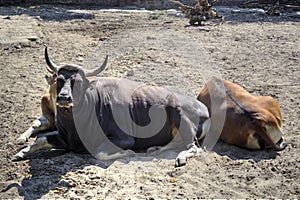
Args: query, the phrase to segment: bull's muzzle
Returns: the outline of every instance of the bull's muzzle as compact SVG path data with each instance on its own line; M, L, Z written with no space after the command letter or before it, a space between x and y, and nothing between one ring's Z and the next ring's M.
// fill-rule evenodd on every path
M279 150L283 150L287 147L289 143L283 140L283 138L282 138L276 143L277 149L275 150L281 151Z
M72 97L66 94L59 94L57 98L57 106L62 107L69 108L73 106L73 102Z
M279 151L283 150L287 147L289 143L285 141L284 142L284 138L282 136L278 142L273 142L269 143L264 141L264 143L263 147L261 145L262 149L264 146L266 149L273 149L277 151Z

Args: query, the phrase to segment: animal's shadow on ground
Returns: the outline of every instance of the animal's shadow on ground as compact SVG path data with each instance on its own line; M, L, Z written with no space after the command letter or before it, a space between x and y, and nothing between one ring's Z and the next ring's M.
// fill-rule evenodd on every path
M64 178L70 174L82 173L80 171L87 167L92 166L98 167L104 170L117 161L125 164L137 161L147 162L156 159L163 159L174 160L175 165L175 159L178 154L179 153L174 151L166 152L156 156L152 155L148 157L146 153L137 153L135 156L123 158L116 160L102 162L96 159L91 154L76 154L71 152L67 153L63 151L56 151L42 150L35 153L29 157L29 170L28 177L22 178L21 184L17 183L13 183L7 186L2 192L6 192L13 188L17 188L19 196L23 196L25 200L40 199L45 195L51 192L55 193L61 197L62 197L64 193L74 187L74 184ZM102 179L105 183L107 177L101 177L98 179Z
M25 200L40 199L45 195L51 191L61 196L65 192L74 186L64 179L67 173L74 171L81 170L88 166L94 165L98 166L102 168L107 168L107 165L98 161L90 155L87 154L83 155L68 153L61 155L50 157L43 157L46 151L42 151L38 157L36 154L29 158L29 171L28 176L22 179L21 184L15 183L9 184L3 192L5 192L13 188L17 188L18 194L24 198Z
M273 149L253 150L248 149L240 148L236 146L232 145L219 141L215 146L212 151L213 151L222 156L226 156L233 160L246 160L250 159L256 162L259 162L263 160L275 159L278 154L278 152L273 150Z
M10 184L5 190L4 192L9 190L14 187L18 189L19 195L24 197L24 199L39 199L51 191L61 196L65 192L71 189L74 185L65 179L66 174L75 173L89 166L94 166L106 169L116 161L103 162L96 159L92 156L88 154L82 154L66 153L62 151L56 151L49 153L49 151L42 151L34 154L30 157L29 162L30 171L28 176L22 180L21 185L17 183ZM263 160L275 159L277 155L277 152L272 150L248 150L233 146L219 141L212 151L213 151L222 156L227 156L233 160L250 159L256 162ZM154 156L147 156L147 154L136 154L135 156L116 160L118 161L127 164L126 163L138 161L148 162L154 159L163 159L174 160L174 165L178 152L173 151L169 151L160 155Z

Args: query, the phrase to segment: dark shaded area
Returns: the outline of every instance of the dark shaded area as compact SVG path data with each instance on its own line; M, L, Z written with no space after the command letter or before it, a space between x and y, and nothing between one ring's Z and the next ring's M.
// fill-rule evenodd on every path
M63 150L40 150L31 155L28 162L29 168L28 177L23 178L21 184L15 182L8 185L0 191L1 192L7 192L15 187L19 195L23 197L25 200L40 199L51 191L61 196L66 192L74 187L78 187L76 183L66 177L70 176L70 172L75 176L87 167L89 166L93 166L106 169L117 160L103 161L99 161L89 154L76 154L71 152L67 153ZM137 157L142 156L145 162L159 158L175 160L177 153L167 151L155 157L152 154L148 157L146 153L139 153L132 157L126 157L126 159L118 159L117 161L127 164L130 162L135 162ZM96 177L91 180L93 184L97 184L101 185L106 184L108 178L103 176L104 177ZM16 163L27 162L25 161L21 161ZM47 168L44 168L46 164Z
M258 23L267 22L276 23L292 21L296 22L300 22L300 15L296 12L283 12L279 15L268 15L265 10L257 8L249 8L229 7L216 7L216 8L220 14L221 15L225 16L225 23L235 24L238 23Z
M39 18L43 20L50 21L58 21L60 22L66 20L82 19L86 20L90 19L94 19L94 15L93 15L89 13L80 13L69 11L72 9L82 9L82 7L78 6L67 6L59 5L61 6L43 5L39 5L38 6L34 6L12 7L0 7L0 15L5 15L9 16L7 19L11 16L18 15L23 15L23 14Z
M52 4L52 5L56 4L73 5L85 5L89 4L104 6L117 6L119 5L119 1L117 0L105 1L107 0L83 0L85 1L77 0L0 0L0 5L15 5L19 6L30 5Z
M235 160L246 160L250 159L256 162L259 162L263 160L268 160L277 158L278 152L273 150L273 149L253 150L248 149L240 148L236 146L225 143L221 141L219 141L212 151L213 151L222 156L228 156L230 159Z
M95 159L90 155L87 154L83 155L70 153L60 156L54 155L59 153L59 151L55 153L53 151L52 159L48 151L44 151L40 152L40 156L36 154L30 157L29 163L30 169L29 174L31 175L21 180L21 184L15 183L11 183L0 192L7 192L13 188L17 188L18 194L26 200L39 199L52 190L55 193L63 193L73 187L75 187L74 183L72 183L64 178L67 173L72 171L81 170L85 168L86 166L95 165L102 168L107 168L108 166ZM47 165L47 169L43 169L45 164ZM48 180L48 177L51 177L51 181ZM44 177L46 181L41 181ZM41 156L47 156L42 158ZM76 160L76 162L72 161ZM31 194L35 194L34 196Z
M14 6L4 7L0 7L0 15L5 16L4 19L9 20L11 17L19 15L27 15L35 17L42 20L49 21L55 21L62 22L62 21L79 19L86 20L91 20L96 18L93 14L86 12L76 12L72 10L88 10L95 11L103 9L107 9L109 7L101 6L77 5L78 6L64 5L45 5L29 6L16 7ZM229 7L219 6L215 7L219 14L225 17L225 23L246 23L269 22L276 23L289 21L300 22L300 15L296 12L281 12L280 15L268 15L264 9L252 8ZM212 20L208 20L204 21L202 25L206 26L207 22L213 22L217 25L219 23L219 19ZM172 14L168 17L172 20ZM188 19L186 17L187 23L188 27ZM118 8L122 10L122 7ZM150 14L150 18L153 14ZM126 8L127 10L131 8Z

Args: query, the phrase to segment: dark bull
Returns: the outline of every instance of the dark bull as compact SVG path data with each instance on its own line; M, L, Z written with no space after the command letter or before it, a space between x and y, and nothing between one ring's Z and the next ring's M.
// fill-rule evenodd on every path
M176 166L184 165L189 157L193 156L201 150L194 143L205 136L210 126L210 122L208 110L206 106L197 100L166 88L162 87L150 86L125 79L121 79L108 77L94 78L87 78L95 76L105 69L107 62L107 57L102 65L92 70L86 70L79 66L71 64L60 66L55 65L48 56L47 47L45 48L45 57L49 70L57 75L57 96L56 105L57 109L56 122L57 131L48 134L37 139L35 143L23 149L14 156L14 160L20 160L25 158L33 152L39 149L51 148L64 149L79 153L90 153L100 160L108 160L131 155L135 152L159 150L154 153L160 153L166 150L178 148L185 148L176 159Z

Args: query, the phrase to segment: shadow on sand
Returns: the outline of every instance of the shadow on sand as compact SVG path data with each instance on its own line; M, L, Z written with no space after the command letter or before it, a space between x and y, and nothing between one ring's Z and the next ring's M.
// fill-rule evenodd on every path
M24 198L25 200L40 199L45 195L51 192L59 194L60 196L67 191L76 186L76 185L65 178L71 174L78 174L87 167L95 167L101 171L107 169L116 161L126 164L137 161L147 162L156 159L161 159L174 160L175 165L175 159L178 153L174 151L165 152L157 156L148 156L144 153L139 153L132 157L121 158L121 159L110 161L99 161L89 154L76 154L71 152L67 153L58 150L56 151L42 150L29 157L29 177L23 178L20 184L16 182L8 185L2 192L7 192L14 188L18 190L18 195ZM107 177L101 176L97 176L97 184L105 184ZM88 174L90 172L83 172Z
M50 192L58 193L60 195L76 186L71 182L64 178L72 173L76 174L87 167L92 166L99 168L104 171L112 165L115 161L108 161L104 162L96 159L92 156L88 154L82 154L66 153L63 151L54 151L50 152L45 150L46 151L40 151L32 155L29 159L29 176L23 179L20 184L16 183L12 183L5 188L2 192L6 192L13 188L17 188L19 195L25 198L25 200L38 199L43 198L43 196ZM259 162L263 160L275 159L277 155L277 152L272 150L251 150L243 149L222 142L218 142L213 151L222 156L227 156L233 160L252 160L256 162ZM130 162L141 161L146 162L151 161L154 159L163 159L174 160L174 164L178 153L174 151L168 151L156 156L149 156L144 153L137 154L133 157L129 157L116 160L117 161L126 164ZM105 184L105 177L99 176L96 182Z

